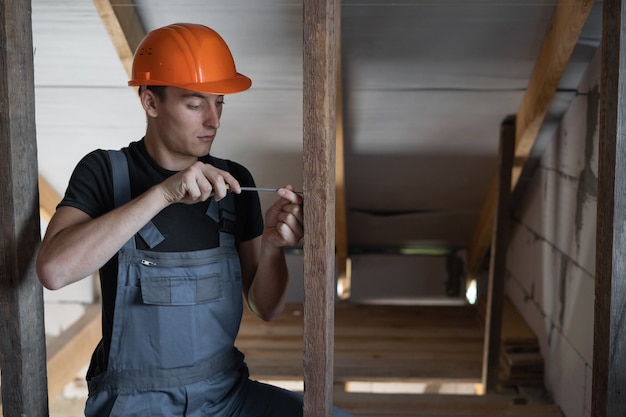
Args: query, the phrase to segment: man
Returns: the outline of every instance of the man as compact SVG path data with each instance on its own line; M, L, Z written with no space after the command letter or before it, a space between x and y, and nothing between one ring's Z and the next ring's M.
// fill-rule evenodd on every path
M137 86L148 120L144 138L119 151L97 150L87 155L76 167L64 198L49 224L36 263L41 284L50 289L58 289L100 270L103 308L103 338L94 353L87 376L90 391L85 410L86 416L267 416L286 417L302 415L302 396L250 380L243 356L234 346L245 301L253 312L268 322L278 316L283 309L288 276L282 247L298 244L303 237L302 198L288 185L278 190L278 200L268 209L264 223L257 193L241 192L241 186L254 186L253 178L244 166L209 155L219 126L225 95L249 89L251 79L237 72L228 46L214 30L195 24L173 24L148 33L135 52L130 85Z

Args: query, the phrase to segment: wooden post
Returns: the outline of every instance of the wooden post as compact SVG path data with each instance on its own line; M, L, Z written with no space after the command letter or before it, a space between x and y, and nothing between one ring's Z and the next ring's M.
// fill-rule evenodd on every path
M304 417L327 417L332 415L334 324L335 273L335 143L336 69L335 16L338 0L303 0L304 23L303 28L303 98L303 130L304 190L305 194L304 213L305 232L304 249L304 379Z
M338 295L342 300L346 300L350 298L351 288L351 261L349 257L347 230L347 215L345 181L345 156L343 114L343 98L341 52L341 17L340 8L337 8L335 17L336 43L336 111L335 122L336 126L335 145L336 153L335 157L336 161L335 166L335 181L336 199L335 208L336 256L337 268ZM338 289L340 284L341 290Z
M2 256L0 267L0 366L2 372L2 407L4 416L24 416L35 417L48 415L48 400L46 386L46 361L45 334L43 318L43 290L37 279L34 267L37 249L40 239L35 111L31 4L30 0L5 0L0 3L0 193L0 252Z
M508 116L502 123L500 131L497 190L494 223L492 235L491 250L485 323L485 336L484 340L482 380L485 393L493 393L497 391L499 369L504 289L504 281L506 270L506 254L508 243L508 233L510 216L511 182L515 148L515 116Z
M597 208L594 343L592 385L592 406L591 415L600 417L624 415L626 408L626 373L626 329L623 322L623 317L626 310L626 273L624 261L626 257L626 229L623 224L626 211L626 47L625 0L604 0L603 5L600 117Z

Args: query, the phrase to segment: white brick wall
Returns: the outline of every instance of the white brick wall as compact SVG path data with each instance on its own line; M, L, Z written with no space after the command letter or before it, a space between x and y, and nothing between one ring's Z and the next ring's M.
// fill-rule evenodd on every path
M598 134L598 93L600 62L598 55L592 62L575 98L531 182L520 206L516 208L507 258L507 293L538 337L545 360L545 384L566 417L590 417L593 339L596 209Z

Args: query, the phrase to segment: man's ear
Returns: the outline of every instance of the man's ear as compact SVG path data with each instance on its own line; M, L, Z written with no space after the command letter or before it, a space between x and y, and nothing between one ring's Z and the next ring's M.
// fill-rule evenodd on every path
M140 99L143 107L146 113L150 117L156 117L158 114L157 106L158 98L150 89L144 88L140 93Z

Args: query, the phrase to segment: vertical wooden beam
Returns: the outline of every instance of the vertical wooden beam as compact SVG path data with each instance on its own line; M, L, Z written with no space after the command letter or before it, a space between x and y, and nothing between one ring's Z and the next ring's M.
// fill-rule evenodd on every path
M37 164L32 29L30 0L5 0L0 3L0 232L0 251L2 258L0 265L0 366L2 372L2 390L3 412L4 416L48 416L48 400L46 386L46 356L43 314L43 290L37 279L34 267L37 248L40 240Z
M304 245L304 372L305 389L304 400L304 417L329 417L332 413L334 326L335 269L334 265L335 253L335 142L336 70L335 17L338 0L303 0L304 23L303 28L303 86L304 90L303 117L303 149L305 202L304 207L305 236Z
M350 297L351 285L351 264L348 251L346 194L345 185L345 161L344 142L342 78L341 51L341 21L340 8L337 8L335 19L336 23L336 50L337 58L336 62L337 68L336 74L337 80L336 91L336 161L335 165L336 209L335 217L336 239L336 250L338 282L343 290L338 294L341 299L345 300Z
M490 247L493 230L492 230L494 221L496 202L497 188L498 178L494 176L490 181L490 183L476 227L468 248L468 272L467 277L468 281L474 279L482 269L485 259Z
M592 385L592 416L623 416L626 409L626 345L626 329L623 318L626 311L626 230L624 223L626 212L626 0L604 0L603 6L601 81L601 95L597 211L594 342Z
M497 390L500 356L504 287L506 268L506 253L508 245L508 234L510 215L511 183L515 146L515 116L508 116L502 123L500 131L500 140L498 166L499 164L496 197L496 213L494 220L489 273L486 314L485 321L485 330L482 379L484 392L494 394Z

